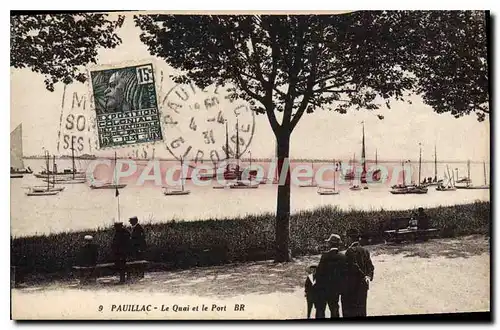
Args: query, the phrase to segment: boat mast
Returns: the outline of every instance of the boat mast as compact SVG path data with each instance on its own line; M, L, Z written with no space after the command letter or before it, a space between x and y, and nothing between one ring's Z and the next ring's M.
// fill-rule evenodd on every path
M314 184L314 167L312 159L311 162L311 167L313 174L313 176L311 180L311 184Z
M355 175L355 153L353 154L352 165L352 174L351 183Z
M376 148L375 159L375 165L377 166L378 165L377 150Z
M449 179L448 186L451 182L452 187L456 186L455 185L455 179L453 174L453 170L452 173L451 177L450 175L449 166L447 164L446 168L447 166L447 171Z
M225 150L226 160L230 159L229 158L229 145L228 130L228 126L227 119L225 123L226 133L226 141Z
M236 150L237 168L237 172L238 180L240 180L241 179L240 174L239 157L240 157L239 152L240 154L239 147L239 123L237 118L236 129Z
M71 147L72 153L72 167L73 179L75 179L75 170L76 172L75 166L74 149L74 142L72 138L72 143Z
M468 176L467 185L471 184L470 183L470 160L468 160L467 163Z
M56 158L54 154L53 157L53 166L54 176L53 187L55 187L55 183L56 179L55 177L56 167Z
M406 186L405 177L405 167L404 163L405 165L404 161L402 161L403 175L403 186Z
M335 192L336 185L335 180L336 182L336 169L334 172L333 183L334 190ZM334 162L334 166L336 166L336 162L334 158L333 164Z
M115 196L117 199L117 206L118 222L120 222L120 201L118 189L118 184L116 175L117 173L116 169L117 159L117 154L115 150L114 161L114 170L115 192Z
M46 151L46 157L47 175L47 191L49 191L50 187L50 156L48 151ZM55 174L54 176L54 181L55 179Z
M436 144L435 146L435 174L434 181L437 182L437 157Z
M181 169L180 173L181 177L181 187L182 191L184 191L184 187L183 172L183 160L182 156L180 157Z
M484 180L484 184L487 185L486 174L486 170L485 163L483 160L483 164Z
M421 183L421 154L422 152L421 143L419 143L420 148L419 157L419 175L418 180L420 186Z
M362 135L362 151L361 160L363 169L363 173L366 173L366 169L365 154L365 136L364 125L364 121L361 123L363 124Z

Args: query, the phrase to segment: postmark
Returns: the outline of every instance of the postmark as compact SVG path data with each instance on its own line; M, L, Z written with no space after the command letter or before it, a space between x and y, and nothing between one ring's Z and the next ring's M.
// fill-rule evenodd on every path
M183 159L190 160L195 164L207 162L216 165L219 161L235 159L246 154L249 149L255 132L255 115L247 101L239 99L233 100L224 88L209 87L205 90L201 90L193 83L183 85L179 84L168 90L160 102L162 113L162 124L164 128L165 145L169 152L177 159Z
M142 144L154 143L163 140L163 134L160 121L161 116L159 110L154 67L152 62L147 62L99 69L99 68L89 69L91 96L95 113L95 119L97 139L97 148L104 149L118 147L124 147Z

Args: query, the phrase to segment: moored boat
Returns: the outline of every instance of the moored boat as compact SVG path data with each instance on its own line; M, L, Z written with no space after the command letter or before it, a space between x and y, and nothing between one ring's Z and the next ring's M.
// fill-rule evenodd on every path
M334 188L326 187L318 187L317 193L320 195L338 195L340 192Z
M180 161L181 174L180 177L181 185L181 189L176 189L169 186L164 186L163 189L163 194L167 196L189 195L191 192L190 190L186 190L184 186L183 167L183 159L181 156Z
M55 195L59 194L59 191L54 191L40 190L36 190L30 189L30 191L25 194L28 196L48 196Z
M230 188L233 189L254 189L259 187L259 183L257 182L246 180L239 180L235 182L230 184Z
M486 184L486 170L485 163L483 163L484 175L484 180L485 184L483 185L473 185L470 176L470 161L467 162L468 171L468 175L466 179L467 180L461 180L461 184L457 184L455 185L457 189L490 189L489 185ZM457 183L459 183L458 180Z
M103 183L95 184L93 183L88 186L92 189L121 189L126 187L128 185L126 184L121 184L113 182L109 182L107 183ZM116 166L116 160L117 158L116 153L115 151L114 166ZM115 176L115 181L117 181L116 178ZM116 175L116 171L115 169L115 173Z

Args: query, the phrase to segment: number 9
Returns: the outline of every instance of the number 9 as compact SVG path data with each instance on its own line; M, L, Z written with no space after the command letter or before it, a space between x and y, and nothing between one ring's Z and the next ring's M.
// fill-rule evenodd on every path
M100 312L102 312L103 308L103 306L101 305L99 305L98 310Z

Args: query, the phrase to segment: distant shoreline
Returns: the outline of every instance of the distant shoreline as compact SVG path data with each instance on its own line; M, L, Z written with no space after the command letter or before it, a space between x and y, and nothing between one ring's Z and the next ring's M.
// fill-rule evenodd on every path
M328 163L333 162L333 159L310 159L290 158L291 162ZM75 156L75 159L91 160L96 159L114 159L114 157L96 156ZM462 160L438 160L437 164L458 164L465 163L469 160L466 159ZM121 157L117 157L117 159L127 159L139 161L148 161L153 159L147 158ZM274 160L270 158L252 158L251 162L270 162ZM383 164L386 163L401 163L403 160L379 160L376 161ZM22 159L45 159L45 156L37 155L26 156ZM166 161L179 161L178 159L172 158L156 158L153 160ZM482 164L484 160L470 160L470 164ZM71 156L64 155L62 156L56 156L56 159L71 159ZM339 159L335 161L340 161L347 164L353 160L347 160ZM212 159L199 159L199 161L211 163ZM366 162L371 164L375 163L375 159L366 159ZM434 163L434 159L430 160L422 160L422 163ZM250 158L240 158L240 161L246 162L250 162ZM419 160L414 160L410 159L410 163L418 164ZM189 160L185 158L185 161L194 161L194 159ZM355 163L362 163L358 159Z

